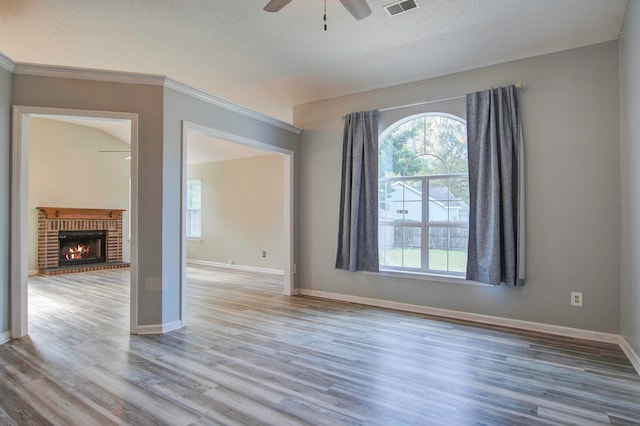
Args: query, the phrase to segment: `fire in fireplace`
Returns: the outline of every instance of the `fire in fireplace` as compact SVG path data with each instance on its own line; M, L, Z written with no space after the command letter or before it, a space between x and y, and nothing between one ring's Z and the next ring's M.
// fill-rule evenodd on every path
M64 266L93 263L103 263L106 259L105 253L106 231L59 231L59 265Z

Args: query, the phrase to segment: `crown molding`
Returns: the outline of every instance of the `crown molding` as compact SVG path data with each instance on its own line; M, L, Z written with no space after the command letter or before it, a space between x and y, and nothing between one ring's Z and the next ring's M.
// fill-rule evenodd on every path
M272 117L268 116L232 102L218 97L209 93L186 84L167 77L165 81L165 87L199 99L206 102L243 115L283 129L298 135L302 133L302 129Z
M13 71L14 74L27 75L43 77L64 78L123 83L159 86L163 86L166 77L159 75L93 69L85 68L67 67L24 63L16 63Z
M9 58L9 57L0 52L0 68L2 68L10 72L14 72L15 65L16 65L14 61Z
M161 75L81 68L23 63L16 63L0 54L0 66L7 68L15 74L45 77L78 79L121 83L160 86L171 89L223 108L283 129L298 135L302 132L300 128L221 98L189 85Z

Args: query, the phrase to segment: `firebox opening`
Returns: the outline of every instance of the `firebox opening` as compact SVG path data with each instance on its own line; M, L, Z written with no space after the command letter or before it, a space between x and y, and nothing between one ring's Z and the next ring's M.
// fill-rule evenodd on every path
M95 231L59 231L59 266L63 266L94 263L104 263L106 260L105 247L106 249L106 231Z

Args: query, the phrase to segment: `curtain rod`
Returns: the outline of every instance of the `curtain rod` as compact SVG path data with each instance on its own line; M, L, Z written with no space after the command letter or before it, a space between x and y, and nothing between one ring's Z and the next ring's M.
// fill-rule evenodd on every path
M451 97L432 100L426 101L410 104L391 107L379 109L378 111L381 112L413 107L418 106L425 105L438 102L442 102L451 100L460 99L466 97L466 93L465 95L460 95ZM524 87L524 83L516 83L515 85L517 89L521 89ZM344 119L346 116L345 114L342 118Z

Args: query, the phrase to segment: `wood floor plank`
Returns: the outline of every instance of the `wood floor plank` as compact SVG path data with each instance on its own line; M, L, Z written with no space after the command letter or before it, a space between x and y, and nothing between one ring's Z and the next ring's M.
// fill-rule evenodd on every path
M282 276L202 267L187 268L187 327L164 335L129 336L128 271L122 269L49 277L32 277L29 282L30 336L20 341L12 341L0 347L0 424L90 424L245 425L250 424L313 425L589 425L593 424L640 425L640 378L618 345L568 338L306 297L282 296Z

